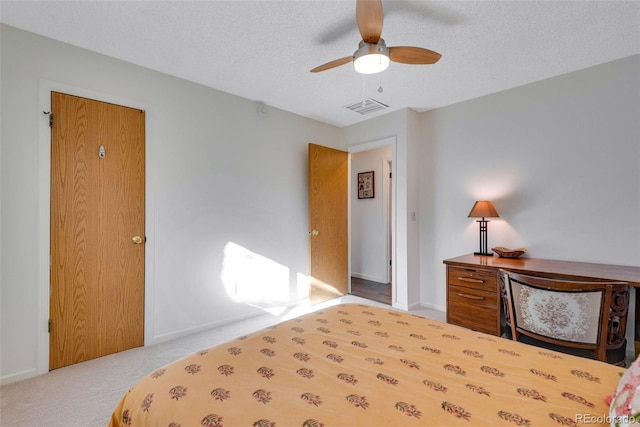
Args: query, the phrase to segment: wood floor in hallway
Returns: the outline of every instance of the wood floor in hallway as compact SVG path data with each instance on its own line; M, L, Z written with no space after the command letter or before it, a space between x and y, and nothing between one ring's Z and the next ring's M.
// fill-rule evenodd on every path
M351 277L351 294L357 296L385 304L391 305L392 301L392 288L390 283L386 284L382 283L359 278Z

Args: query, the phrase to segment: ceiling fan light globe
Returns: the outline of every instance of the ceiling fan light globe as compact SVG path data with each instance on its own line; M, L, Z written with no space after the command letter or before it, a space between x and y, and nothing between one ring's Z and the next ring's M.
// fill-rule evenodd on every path
M358 50L356 50L353 56L353 63L356 71L363 74L373 74L381 72L388 68L390 60L389 55L389 50L381 37L376 44L367 43L363 41L360 42Z
M368 54L359 57L354 60L354 67L357 72L364 74L373 74L381 72L387 69L390 61L388 56L381 54Z

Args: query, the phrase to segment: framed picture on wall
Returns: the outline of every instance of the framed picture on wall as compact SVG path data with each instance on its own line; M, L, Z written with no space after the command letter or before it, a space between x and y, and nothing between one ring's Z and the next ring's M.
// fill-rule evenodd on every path
M358 199L366 199L375 197L374 188L374 171L358 173Z

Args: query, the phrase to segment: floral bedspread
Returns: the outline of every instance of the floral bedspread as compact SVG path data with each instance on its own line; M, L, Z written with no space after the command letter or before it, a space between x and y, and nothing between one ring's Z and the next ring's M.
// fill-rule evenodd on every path
M601 362L565 355L465 329L398 311L346 303L284 322L264 330L197 353L167 365L144 378L125 395L113 413L110 426L225 426L229 427L252 426L306 427L327 426L427 426L482 425L500 426L605 425L609 411L605 398L613 392L624 370Z

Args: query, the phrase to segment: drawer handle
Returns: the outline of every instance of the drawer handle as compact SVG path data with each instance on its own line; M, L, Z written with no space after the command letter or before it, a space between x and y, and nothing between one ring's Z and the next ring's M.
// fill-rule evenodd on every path
M464 298L476 300L480 301L485 299L485 298L481 296L469 295L470 294L457 293L457 295Z
M465 282L477 283L482 284L484 283L484 280L479 279L475 279L463 277L458 277L458 280Z

